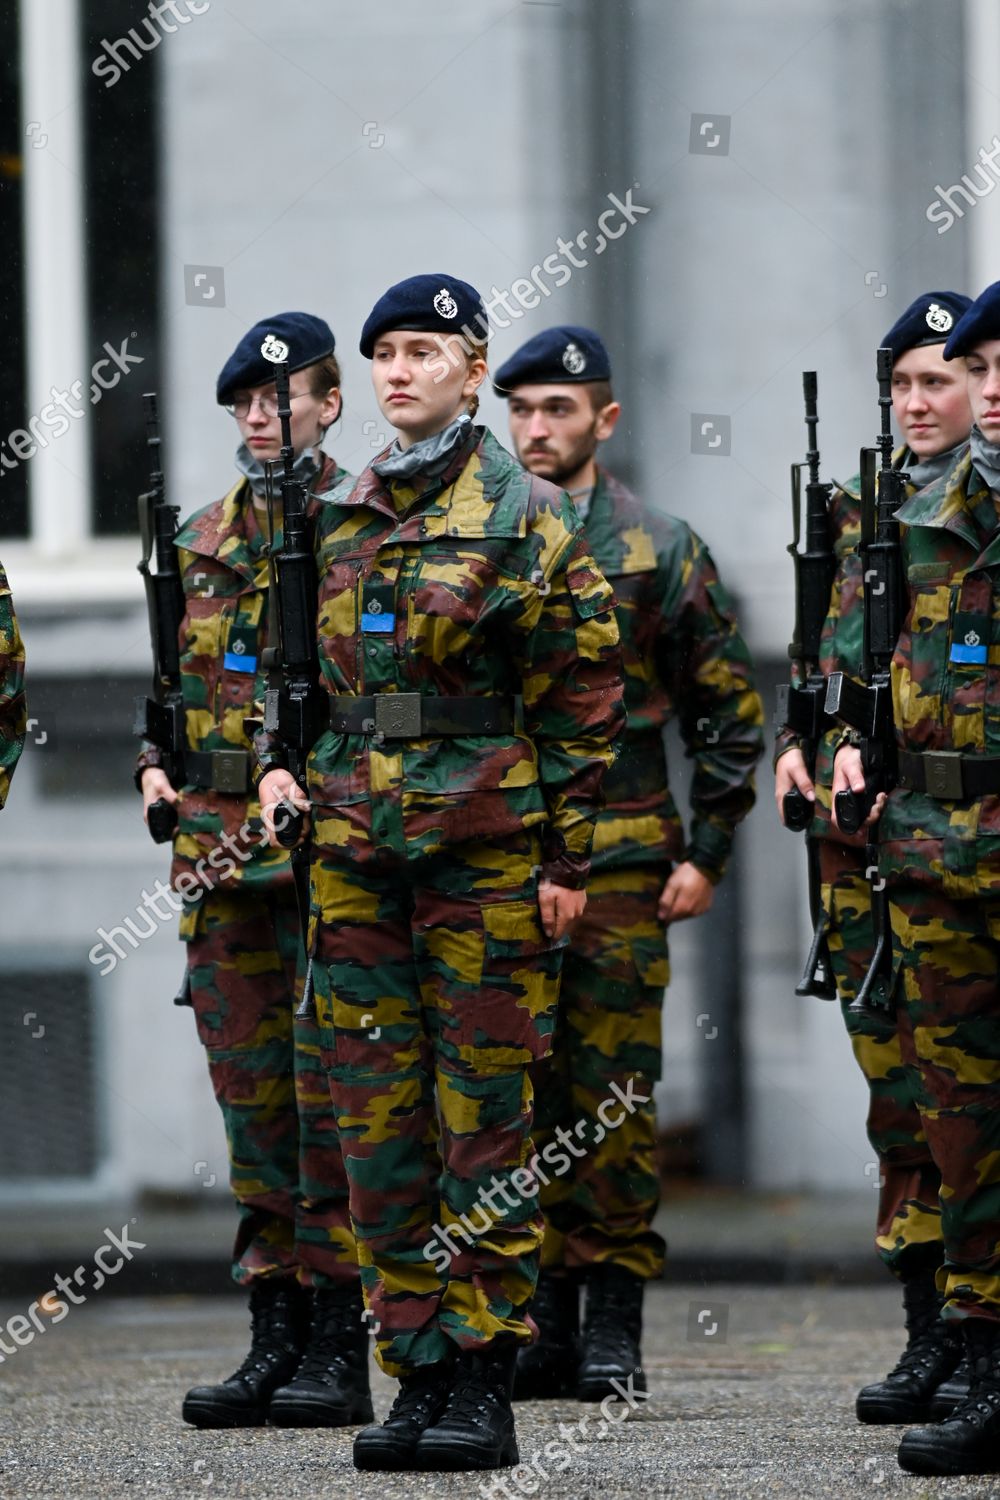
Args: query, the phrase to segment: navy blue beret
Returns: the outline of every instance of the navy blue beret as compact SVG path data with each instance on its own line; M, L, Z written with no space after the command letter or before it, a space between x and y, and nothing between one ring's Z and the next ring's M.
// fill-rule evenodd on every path
M376 340L384 333L394 331L417 331L465 334L484 342L490 333L486 310L479 292L469 284L453 276L441 273L430 273L411 277L390 287L375 304L362 329L359 347L363 357L372 358Z
M949 360L967 353L979 343L988 340L1000 339L1000 282L995 282L986 288L974 302L970 303L948 340L944 352L944 359Z
M268 383L274 380L274 364L261 353L262 346L269 336L287 346L288 372L293 373L323 359L334 352L335 338L330 326L321 318L303 312L288 311L258 322L244 335L220 372L217 383L217 400L219 404L226 404L236 391Z
M605 345L597 333L585 327L573 325L561 325L544 331L526 342L498 369L494 378L495 393L502 397L508 396L515 386L523 384L578 383L611 380L611 371L609 357Z
M925 293L916 298L896 321L883 339L881 347L892 348L894 362L911 348L945 342L971 303L971 299L962 294L947 291Z

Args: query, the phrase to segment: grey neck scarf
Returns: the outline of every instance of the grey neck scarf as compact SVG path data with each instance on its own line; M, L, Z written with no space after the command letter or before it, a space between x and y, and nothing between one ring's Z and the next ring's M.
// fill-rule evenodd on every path
M253 455L245 444L241 443L236 452L236 467L248 482L254 495L261 499L266 493L265 463ZM308 490L321 469L314 449L306 449L295 459L293 467L295 478L305 483ZM274 481L274 491L276 500L280 499L281 466L279 462L275 464Z
M970 437L971 456L975 468L992 491L1000 491L1000 446L990 443L984 436L977 425L973 425Z
M388 480L408 480L419 475L432 480L440 476L472 430L472 418L468 413L464 413L439 432L416 442L406 450L400 449L398 437L386 457L372 464L373 471L381 478Z
M944 452L908 464L904 462L903 467L917 489L921 489L944 476L954 464L965 447L967 439Z

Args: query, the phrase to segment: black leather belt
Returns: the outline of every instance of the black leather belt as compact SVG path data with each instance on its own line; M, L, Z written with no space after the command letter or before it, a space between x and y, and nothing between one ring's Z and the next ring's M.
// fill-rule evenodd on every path
M956 751L950 752L898 753L899 784L904 787L945 800L960 800L964 798L975 798L1000 792L1000 756L967 755Z
M184 757L184 770L187 784L200 789L208 789L231 794L245 794L250 786L248 751L236 749L207 752L186 751Z
M379 735L386 739L409 739L454 735L496 735L512 733L515 722L515 701L513 697L458 697L430 696L417 693L394 693L359 697L344 695L331 696L329 722L331 730L338 733Z

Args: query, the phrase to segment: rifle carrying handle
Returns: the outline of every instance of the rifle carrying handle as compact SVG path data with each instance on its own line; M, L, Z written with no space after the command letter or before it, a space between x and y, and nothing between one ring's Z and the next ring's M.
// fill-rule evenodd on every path
M835 800L836 822L844 833L852 834L861 831L872 808L873 800L870 794L866 791L858 793L850 789L846 789L836 794Z
M794 786L784 795L782 803L784 826L791 831L802 832L810 826L814 812L814 804L802 794L798 787Z
M277 841L282 848L291 849L297 846L302 836L304 825L304 813L296 809L284 797L278 801L275 811L275 829ZM284 815L279 827L277 816L279 811Z
M177 811L175 806L162 797L150 804L147 815L147 822L150 834L156 844L171 842L177 826Z

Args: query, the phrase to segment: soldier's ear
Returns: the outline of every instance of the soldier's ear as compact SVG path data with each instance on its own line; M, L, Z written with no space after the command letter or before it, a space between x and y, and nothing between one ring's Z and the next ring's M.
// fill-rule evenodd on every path
M342 406L342 395L339 387L333 387L328 391L323 399L319 414L319 421L324 433L341 416Z
M600 443L611 437L621 412L621 405L616 401L611 401L596 413L595 426L595 436Z
M468 362L468 368L465 382L463 383L462 392L463 396L467 398L474 395L488 375L488 367L485 359L478 357L471 357Z

